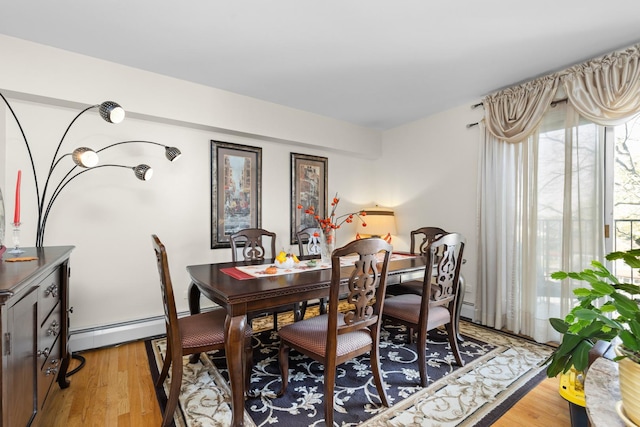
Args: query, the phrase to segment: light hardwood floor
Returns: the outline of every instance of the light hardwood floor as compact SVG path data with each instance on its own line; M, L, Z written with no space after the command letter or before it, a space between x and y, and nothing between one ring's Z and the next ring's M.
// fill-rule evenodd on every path
M158 427L161 422L161 415L150 373L144 343L140 341L109 348L88 351L81 353L86 359L86 365L70 378L71 386L63 391L54 384L46 405L46 417L40 417L37 422L37 426L44 427L106 426L111 427ZM558 393L558 378L545 380L522 399L493 425L499 427L571 427L568 403ZM71 369L75 367L77 362L73 359Z

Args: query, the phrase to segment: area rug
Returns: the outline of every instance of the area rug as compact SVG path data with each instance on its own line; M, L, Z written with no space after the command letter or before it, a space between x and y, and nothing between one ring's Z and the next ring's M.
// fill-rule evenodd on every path
M457 367L444 331L436 331L430 335L428 346L428 387L420 388L416 344L407 344L406 329L385 324L381 344L381 361L390 404L389 408L382 406L372 377L368 357L362 357L339 367L334 395L335 423L339 426L489 426L520 398L545 377L543 363L553 349L549 347L462 321L460 328L464 338L460 348L465 367ZM275 393L281 388L277 356L279 341L275 331L263 331L254 336L254 365L251 381L251 397L245 400L245 426L265 426L277 423L282 426L324 426L323 401L330 396L323 396L322 365L290 350L290 382L285 396L278 398ZM185 357L180 403L174 417L175 426L182 427L229 426L231 420L229 388L224 351L201 356L199 363L190 364ZM166 345L164 337L146 341L154 382ZM170 379L166 379L164 390L158 390L159 406L164 407Z

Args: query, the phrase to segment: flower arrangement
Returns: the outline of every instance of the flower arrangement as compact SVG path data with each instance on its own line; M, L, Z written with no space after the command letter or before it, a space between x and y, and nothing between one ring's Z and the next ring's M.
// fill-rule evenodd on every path
M366 228L366 223L363 218L367 213L364 211L359 211L337 216L335 212L340 200L337 193L331 202L331 211L329 217L323 218L315 212L315 208L312 206L305 208L301 205L297 206L298 209L303 210L304 208L304 213L313 216L317 223L319 228L328 236L332 235L331 231L335 230L341 227L342 224L347 223L352 223L356 217L362 221L362 225Z

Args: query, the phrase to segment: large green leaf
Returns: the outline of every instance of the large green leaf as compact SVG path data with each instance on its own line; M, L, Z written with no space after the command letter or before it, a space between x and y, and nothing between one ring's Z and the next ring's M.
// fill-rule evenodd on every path
M593 290L598 294L602 296L606 295L610 295L615 292L615 288L611 285L601 281L596 281L591 283Z
M624 346L634 351L640 351L640 343L637 337L633 335L630 331L624 330L619 333L619 336L622 341Z
M578 335L568 333L564 335L561 345L557 348L555 352L558 356L562 356L568 354L573 353L575 349L584 338Z
M572 360L574 368L579 371L584 371L587 367L588 364L589 352L593 346L593 344L587 341L583 341L579 343L579 344L573 354Z
M552 327L558 332L564 335L567 331L569 326L568 325L563 319L555 318L550 318L549 321Z
M627 283L621 283L614 286L619 290L626 292L632 295L639 295L640 293L640 286L638 285L631 284Z
M631 299L625 295L618 293L616 293L611 295L614 301L614 304L619 314L629 319L634 317L636 313L640 311L639 307L637 302Z

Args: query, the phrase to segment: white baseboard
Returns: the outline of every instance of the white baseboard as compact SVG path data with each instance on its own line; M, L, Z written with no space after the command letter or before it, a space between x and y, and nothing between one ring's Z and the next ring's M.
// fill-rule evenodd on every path
M111 346L144 339L165 334L166 332L164 321L164 316L157 316L155 317L120 323L72 331L70 333L70 340L69 345L71 352L75 352L92 349ZM473 319L475 314L474 305L464 301L461 311L461 316L466 318ZM185 315L189 312L179 313L179 316Z
M70 331L70 339L69 343L70 351L74 352L110 346L143 339L165 334L166 332L164 320L164 316L159 316L155 317L91 328Z
M469 319L475 319L475 308L474 304L466 302L463 302L460 314L460 316Z

